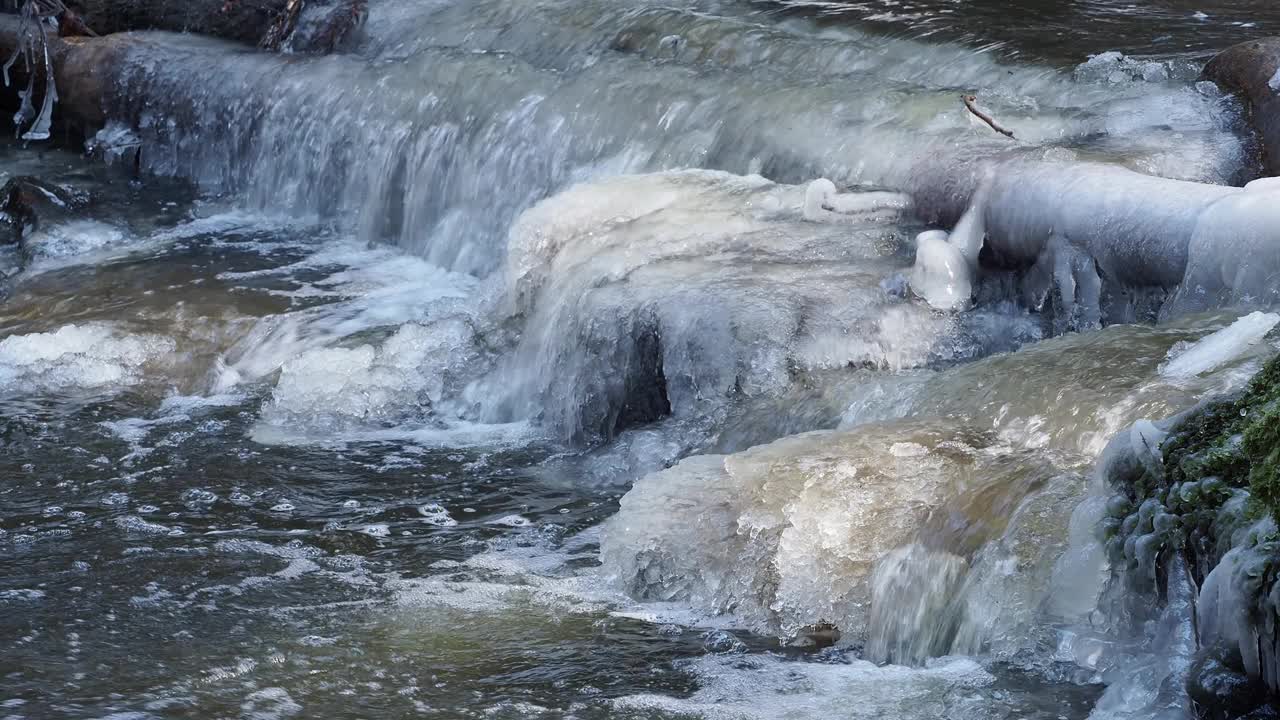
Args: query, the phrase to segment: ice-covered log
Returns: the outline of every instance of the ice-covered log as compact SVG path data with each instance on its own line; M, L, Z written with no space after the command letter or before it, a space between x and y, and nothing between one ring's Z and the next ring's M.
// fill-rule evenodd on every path
M1064 299L1067 305L1096 303L1101 285L1101 301L1112 306L1106 320L1133 321L1121 304L1140 290L1151 289L1171 298L1159 310L1164 317L1247 301L1265 304L1280 301L1280 222L1280 184L1258 182L1245 189L1153 177L1108 164L1014 160L985 165L979 162L942 165L936 173L920 172L912 192L927 215L953 220L977 191L980 177L989 176L989 190L979 209L985 222L985 262L1027 270L1024 287L1034 306L1053 288L1075 295Z
M1242 94L1249 103L1252 121L1261 136L1265 164L1272 175L1280 175L1280 36L1247 41L1233 46L1217 55L1206 65L1202 76L1228 90Z

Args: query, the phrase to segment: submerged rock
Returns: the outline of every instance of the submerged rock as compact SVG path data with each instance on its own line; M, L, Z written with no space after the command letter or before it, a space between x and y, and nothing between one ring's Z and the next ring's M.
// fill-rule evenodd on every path
M87 194L32 177L20 176L8 179L0 189L0 244L19 244L39 228L42 220L59 219L67 216L71 211L82 208L90 202Z
M1237 650L1220 645L1204 648L1190 668L1187 686L1188 693L1200 716L1214 720L1235 720L1239 718L1261 719L1268 717L1277 717L1275 707L1268 708L1265 686L1255 677L1251 677L1244 671L1240 655ZM1270 708L1272 715L1263 714Z

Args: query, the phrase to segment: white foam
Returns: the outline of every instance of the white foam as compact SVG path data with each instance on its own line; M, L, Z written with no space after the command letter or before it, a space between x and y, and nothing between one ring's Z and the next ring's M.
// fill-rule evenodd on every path
M48 224L22 240L24 249L33 263L40 269L64 265L66 260L76 261L83 256L95 253L124 244L127 237L124 231L112 225L94 220L77 220L65 223Z
M626 696L612 702L621 711L653 711L718 720L773 720L779 718L847 718L851 720L931 720L968 714L987 704L978 698L980 690L992 684L995 678L977 663L968 658L944 658L924 668L878 666L864 660L830 664L789 661L776 656L707 655L682 665L698 679L699 689L686 699L653 694Z
M353 334L381 328L392 328L408 323L424 323L439 313L447 315L467 308L463 302L477 286L474 277L447 272L420 259L386 247L369 248L345 238L322 244L313 254L296 263L265 270L220 274L218 278L229 281L266 277L291 278L296 275L324 274L321 280L308 280L293 294L310 299L329 298L335 301L260 319L253 329L221 357L212 390L216 393L227 392L239 384L260 379L308 351L332 348Z
M457 526L457 521L452 517L447 509L441 505L436 503L428 503L418 507L419 513L424 517L423 522L432 525L443 527Z

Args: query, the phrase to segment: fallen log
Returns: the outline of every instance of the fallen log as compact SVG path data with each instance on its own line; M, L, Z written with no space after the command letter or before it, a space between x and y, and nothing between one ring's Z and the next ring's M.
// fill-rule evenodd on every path
M62 0L67 12L58 16L62 36L95 36L142 30L162 30L211 36L272 50L287 49L294 52L325 53L335 50L363 24L367 8L367 0ZM19 10L22 2L11 0L2 9L12 12Z
M155 29L210 35L257 46L282 18L287 17L290 0L64 0L65 4L78 15L84 25L101 35L137 30Z
M1229 91L1241 94L1249 104L1251 121L1258 132L1261 140L1265 166L1271 175L1280 175L1280 36L1244 42L1226 49L1213 58L1203 70L1202 78L1212 81Z
M103 38L59 38L51 35L46 38L50 60L58 90L57 112L63 121L69 121L75 126L97 128L104 122L103 100L108 94L112 68L119 67L125 52L137 42L131 35L119 35ZM7 58L25 43L40 43L32 24L15 15L0 15L0 54ZM27 69L19 62L13 69L12 83L20 87L28 72L42 72L41 68ZM4 91L7 96L17 91L11 88Z

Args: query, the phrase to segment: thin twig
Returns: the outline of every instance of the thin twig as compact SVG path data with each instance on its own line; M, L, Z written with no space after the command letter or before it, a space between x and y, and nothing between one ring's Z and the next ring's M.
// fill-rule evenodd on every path
M285 7L280 13L276 20L263 37L260 43L260 48L272 50L279 50L296 28L298 18L304 5L304 0L287 0Z
M971 113L983 121L995 131L1012 139L1015 137L1013 132L1003 127L987 114L980 110L976 105L977 96L973 95L966 95L961 97L965 106Z

